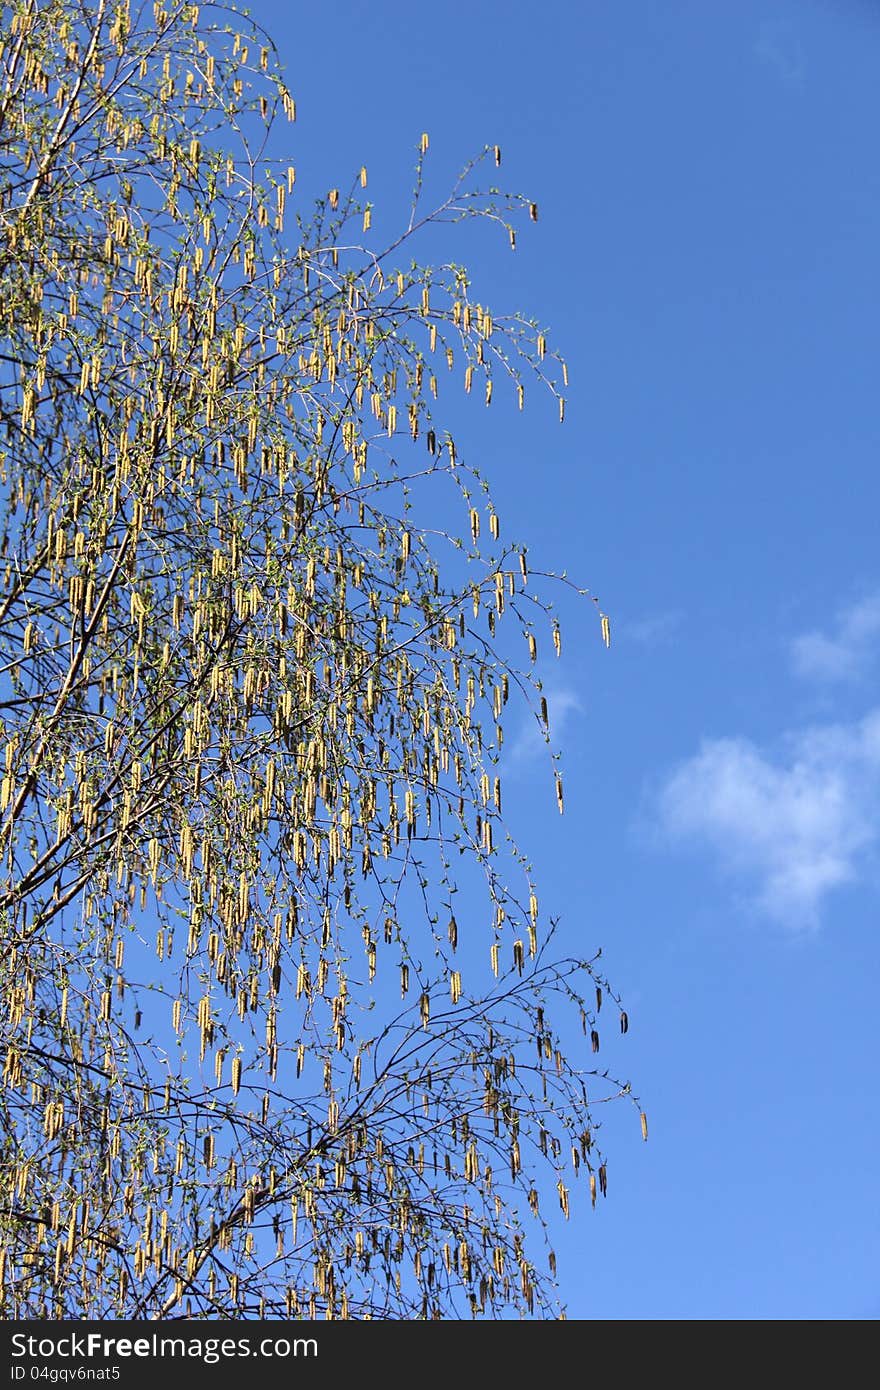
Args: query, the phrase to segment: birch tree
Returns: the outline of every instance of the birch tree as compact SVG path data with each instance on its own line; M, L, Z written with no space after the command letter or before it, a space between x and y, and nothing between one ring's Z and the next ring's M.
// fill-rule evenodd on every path
M489 310L457 263L420 264L417 246L427 227L487 219L510 248L538 209L493 187L501 152L486 148L438 205L426 202L427 135L421 138L411 216L392 245L374 245L367 169L303 212L283 130L297 115L273 44L254 22L222 6L22 0L3 8L0 120L0 669L0 965L4 1086L0 1095L0 1309L5 1317L435 1318L557 1315L554 1257L546 1244L545 1207L567 1207L574 1182L604 1195L607 1175L598 1135L602 1102L631 1092L599 1065L599 1007L625 1032L628 1019L594 959L559 956L528 863L503 829L499 757L509 702L548 723L534 674L538 646L559 646L547 577L531 571L525 549L505 543L489 491L444 424L438 381L480 393L495 411L542 390L562 417L565 368L533 321Z

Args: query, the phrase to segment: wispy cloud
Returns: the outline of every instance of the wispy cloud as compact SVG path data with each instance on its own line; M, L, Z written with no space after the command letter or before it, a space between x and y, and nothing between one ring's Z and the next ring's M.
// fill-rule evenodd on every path
M804 51L799 40L792 30L790 25L783 21L769 21L762 24L754 48L755 55L759 62L773 70L786 86L800 86L805 79L807 67Z
M838 612L831 635L816 628L799 636L791 643L791 654L794 670L801 677L827 682L842 682L856 680L866 674L875 661L880 637L880 593L876 593Z
M639 620L633 621L624 621L620 628L619 635L626 641L631 641L651 649L664 645L670 642L681 625L684 616L680 610L667 610L656 614L650 614Z
M570 687L549 685L545 681L542 693L547 702L551 747L558 748L571 724L573 718L584 712L584 706L576 691ZM527 712L518 731L509 746L509 757L514 765L534 760L548 747L542 722L534 715Z
M658 798L661 827L671 840L702 842L713 850L723 870L744 884L760 911L791 928L817 927L825 898L834 888L857 879L880 836L880 716L879 707L857 723L810 727L785 739L779 756L771 756L747 739L725 738L704 741L699 753L680 764L667 779Z

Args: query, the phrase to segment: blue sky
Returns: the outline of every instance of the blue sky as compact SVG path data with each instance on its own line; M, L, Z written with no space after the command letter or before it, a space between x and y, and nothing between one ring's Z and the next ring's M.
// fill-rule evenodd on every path
M326 8L257 0L251 10L275 35L299 109L290 144L302 192L322 193L368 165L378 239L402 220L418 136L430 131L433 187L441 193L464 160L488 141L503 146L505 184L537 199L541 220L522 231L515 255L487 234L454 241L489 304L537 314L569 361L572 387L562 428L551 401L530 400L523 416L462 410L458 445L490 478L507 534L528 541L533 557L591 587L612 617L613 647L603 650L592 605L563 602L563 657L544 673L566 766L567 816L556 817L551 769L524 726L508 757L506 809L572 949L590 953L597 944L630 1012L631 1030L610 1058L632 1078L651 1120L647 1146L626 1108L608 1119L609 1197L593 1214L582 1200L556 1242L570 1316L582 1318L868 1318L880 1315L876 999L880 894L880 566L877 553L880 325L880 6L857 0L737 0L530 5L342 1Z

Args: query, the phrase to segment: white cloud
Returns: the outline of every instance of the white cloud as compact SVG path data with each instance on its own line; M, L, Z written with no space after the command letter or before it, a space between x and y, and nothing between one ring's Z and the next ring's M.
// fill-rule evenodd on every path
M558 748L566 731L570 726L572 717L584 712L584 707L577 693L571 688L550 686L545 682L542 694L547 701L551 747ZM514 763L530 761L537 757L548 747L543 725L535 715L526 712L520 729L510 745L509 756Z
M683 621L683 615L680 610L669 610L647 616L637 621L625 622L622 627L623 640L630 640L651 649L664 645L670 642Z
M792 928L815 928L826 895L837 886L856 880L864 870L865 859L880 837L880 707L859 722L812 727L786 739L782 757L772 758L747 739L724 738L704 741L699 754L681 763L666 780L659 797L660 824L671 839L701 841L714 849L723 870L750 886L755 903L762 912Z
M867 671L875 657L880 635L880 594L873 594L837 614L833 635L827 635L816 628L796 638L791 645L792 662L796 673L802 677L831 682L856 680Z

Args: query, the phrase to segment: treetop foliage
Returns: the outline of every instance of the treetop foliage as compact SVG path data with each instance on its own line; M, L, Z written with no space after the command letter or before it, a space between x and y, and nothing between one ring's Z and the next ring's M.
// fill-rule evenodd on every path
M507 700L525 694L546 733L548 713L533 673L540 639L561 646L543 575L531 572L525 549L505 544L489 492L441 422L438 381L451 375L487 402L543 384L563 409L565 370L536 323L477 303L464 268L414 260L419 232L436 223L488 218L514 246L518 220L538 217L530 201L476 185L501 157L488 146L439 205L425 208L426 135L421 138L410 222L391 246L373 247L367 169L302 213L294 166L275 159L269 132L297 115L272 43L255 22L225 6L22 0L3 8L0 111L0 570L0 912L4 1087L0 1103L0 1305L6 1317L444 1317L554 1314L554 1258L531 1253L548 1187L566 1214L574 1176L605 1193L598 1106L630 1088L571 1052L568 1009L595 1054L602 996L620 1005L594 960L554 958L530 868L503 830L500 759ZM463 535L436 525L457 498ZM522 642L522 666L501 638L509 630Z

